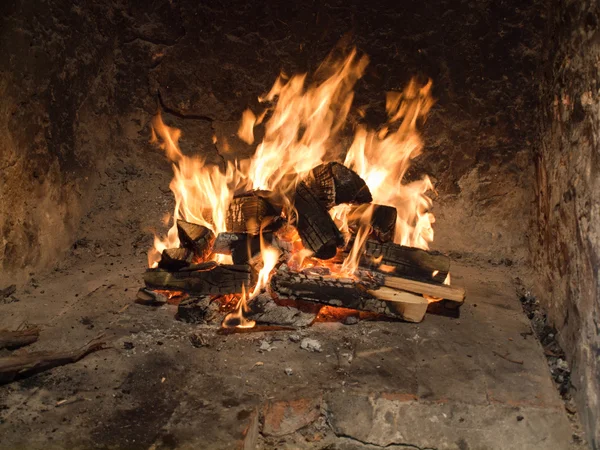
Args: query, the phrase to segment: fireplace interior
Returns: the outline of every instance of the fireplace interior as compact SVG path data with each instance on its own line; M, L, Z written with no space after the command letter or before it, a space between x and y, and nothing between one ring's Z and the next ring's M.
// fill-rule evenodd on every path
M48 0L29 3L15 0L1 4L0 66L0 448L401 449L600 449L600 298L598 276L600 190L599 121L600 6L588 0L359 2L226 2L202 4L187 0L157 0L150 2Z

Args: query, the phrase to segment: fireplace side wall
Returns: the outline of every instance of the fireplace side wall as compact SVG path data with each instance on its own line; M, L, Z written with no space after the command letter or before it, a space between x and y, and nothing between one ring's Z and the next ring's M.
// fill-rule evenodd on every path
M537 217L538 231L532 241L535 268L538 275L538 295L548 311L549 317L558 330L561 343L570 356L573 373L572 381L593 449L600 448L600 307L598 265L600 250L600 166L599 128L600 124L600 73L598 69L600 58L600 7L596 1L568 1L554 2L551 8L546 53L548 63L545 73L542 96L544 104L541 120L541 144L536 160Z
M17 281L40 268L56 264L59 255L71 244L77 224L89 200L96 175L103 167L102 153L106 151L108 133L101 118L108 108L100 104L110 93L110 74L113 37L106 31L114 26L106 8L88 3L81 8L63 0L46 3L9 1L0 6L2 17L0 40L0 169L0 283Z

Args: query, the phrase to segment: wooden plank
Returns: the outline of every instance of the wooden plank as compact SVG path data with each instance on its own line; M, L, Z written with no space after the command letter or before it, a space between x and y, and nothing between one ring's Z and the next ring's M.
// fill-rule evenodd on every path
M391 276L383 276L383 285L385 286L406 291L454 301L454 302L463 303L465 298L465 292L464 288L460 287L438 284L427 283L414 280Z
M421 295L417 295L384 286L375 290L368 290L368 293L376 298L390 302L392 301L404 320L417 323L423 320L428 308L429 302Z
M144 275L144 280L147 287L155 289L167 289L200 294L210 294L219 295L241 293L243 284L248 288L252 282L252 275L250 267L246 265L211 265L207 264L205 270L184 270L175 272L171 272L160 269L148 269Z

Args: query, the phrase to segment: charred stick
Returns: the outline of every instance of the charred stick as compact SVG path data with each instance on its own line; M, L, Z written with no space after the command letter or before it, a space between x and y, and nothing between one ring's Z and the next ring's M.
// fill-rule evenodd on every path
M40 329L37 327L31 327L21 330L10 331L8 330L0 330L0 349L14 349L31 344L37 341L39 337Z
M229 206L226 219L226 224L228 232L258 234L262 226L266 222L270 222L265 229L272 230L281 225L281 209L273 205L269 200L270 192L266 191L254 191L234 197Z

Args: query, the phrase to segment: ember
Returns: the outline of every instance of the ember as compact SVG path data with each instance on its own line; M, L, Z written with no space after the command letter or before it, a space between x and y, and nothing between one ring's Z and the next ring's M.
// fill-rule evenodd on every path
M243 114L238 133L243 142L254 143L255 127L264 126L264 136L252 158L229 163L224 169L206 164L201 158L184 156L179 147L180 131L164 124L159 112L153 120L152 135L172 162L175 175L170 186L176 200L172 226L166 237L157 237L149 254L149 269L144 276L146 285L150 289L183 291L193 296L234 296L236 307L222 321L224 327L253 327L256 322L247 318L250 303L265 290L279 303L287 299L327 306L329 317L336 317L335 307L417 322L422 320L430 302L447 301L457 307L464 301L464 290L449 286L449 259L440 253L427 251L433 239L431 204L432 183L427 176L409 183L402 182L411 160L420 154L423 144L416 129L432 106L431 81L422 86L413 79L403 92L389 92L386 98L387 122L378 131L357 125L351 146L344 152L341 136L352 108L354 86L364 72L368 59L354 50L342 61L330 56L316 72L313 84L306 84L307 75L280 76L269 93L259 99L266 107L257 114L247 109ZM192 299L184 306L203 304ZM340 310L339 317L348 317L346 310Z

